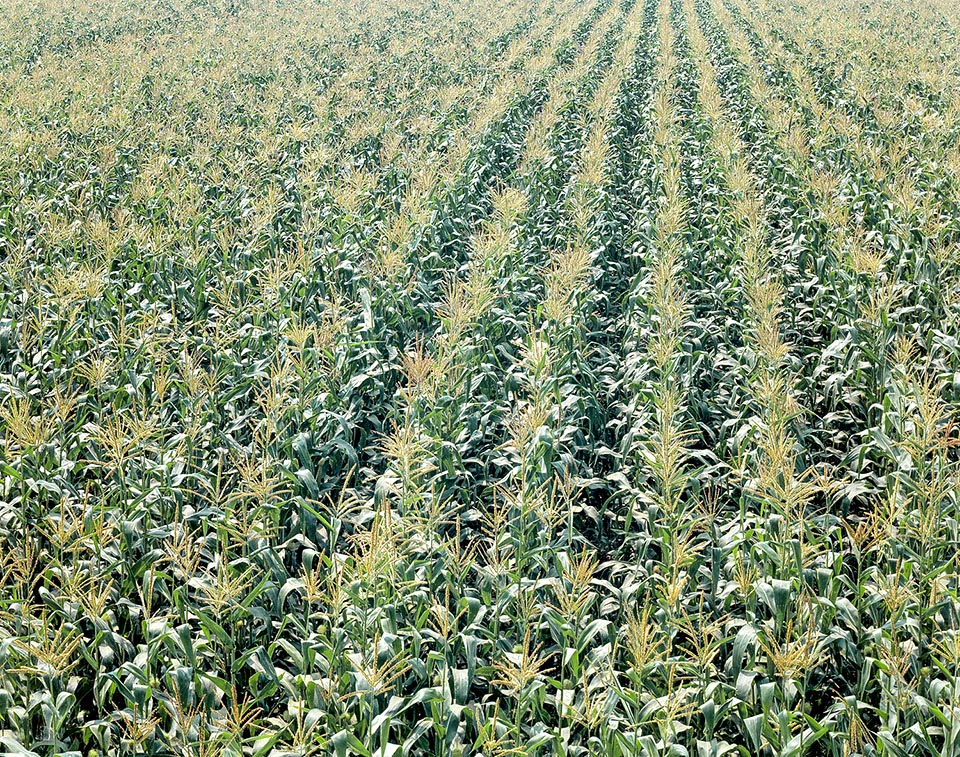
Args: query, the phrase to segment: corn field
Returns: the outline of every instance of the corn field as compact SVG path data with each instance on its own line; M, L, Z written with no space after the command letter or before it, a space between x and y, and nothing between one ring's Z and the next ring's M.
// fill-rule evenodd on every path
M14 756L707 757L960 757L960 16L951 0L0 0L0 753Z

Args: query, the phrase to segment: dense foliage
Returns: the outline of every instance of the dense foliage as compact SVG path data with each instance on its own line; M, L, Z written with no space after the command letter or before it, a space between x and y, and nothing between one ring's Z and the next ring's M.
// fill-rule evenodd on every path
M0 752L16 755L557 755L744 757L960 755L960 526L957 409L960 398L960 30L952 0L148 0L0 0Z

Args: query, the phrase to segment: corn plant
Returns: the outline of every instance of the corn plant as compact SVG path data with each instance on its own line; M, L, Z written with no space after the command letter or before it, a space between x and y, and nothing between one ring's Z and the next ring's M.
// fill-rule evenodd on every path
M952 756L960 750L960 618L957 406L960 401L960 97L955 67L960 30L948 0L494 0L329 0L172 0L162 3L3 0L0 34L0 753L15 755L447 756Z

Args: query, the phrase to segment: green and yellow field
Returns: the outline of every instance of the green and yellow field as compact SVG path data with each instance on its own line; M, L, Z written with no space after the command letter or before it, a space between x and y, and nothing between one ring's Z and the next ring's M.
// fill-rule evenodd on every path
M720 757L960 756L960 5L941 0L0 0L0 755Z

